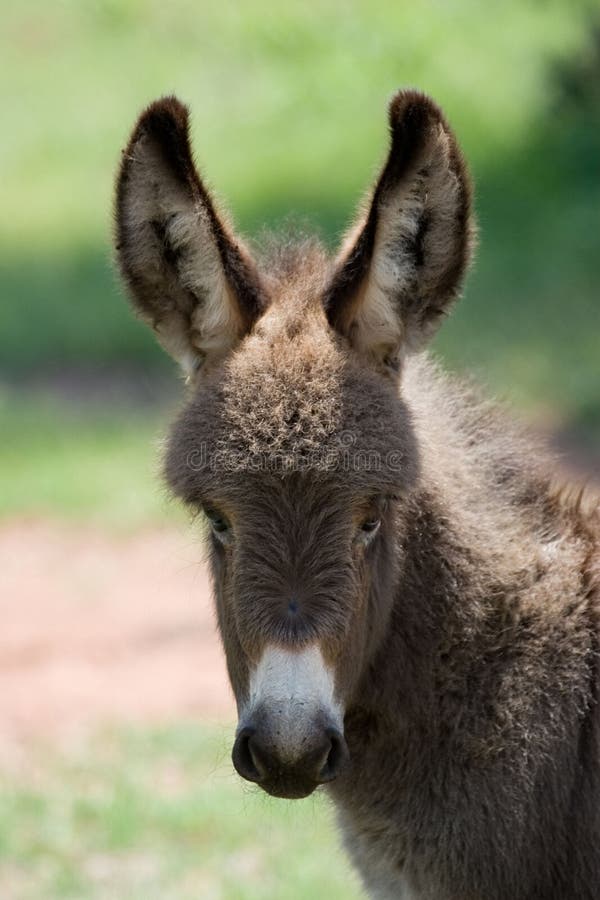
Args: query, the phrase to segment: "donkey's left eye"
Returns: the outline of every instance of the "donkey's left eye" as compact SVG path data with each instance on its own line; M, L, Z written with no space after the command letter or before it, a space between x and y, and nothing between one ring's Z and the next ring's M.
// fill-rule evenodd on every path
M358 529L355 540L360 544L364 546L368 545L378 532L381 523L381 519L371 515L368 519L363 520Z
M377 531L382 521L378 518L370 518L363 522L361 526L361 530L363 533L368 535L373 534Z

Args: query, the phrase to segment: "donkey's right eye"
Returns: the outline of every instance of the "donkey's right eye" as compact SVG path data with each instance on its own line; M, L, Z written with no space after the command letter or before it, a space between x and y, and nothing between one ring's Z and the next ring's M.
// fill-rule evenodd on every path
M217 535L224 536L229 532L230 528L228 520L221 514L217 511L211 508L205 508L205 513L210 523L212 529Z

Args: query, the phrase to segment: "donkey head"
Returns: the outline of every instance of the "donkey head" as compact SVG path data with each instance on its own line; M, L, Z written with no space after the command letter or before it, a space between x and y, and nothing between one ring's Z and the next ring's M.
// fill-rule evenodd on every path
M401 573L407 497L419 477L419 459L409 414L401 399L402 358L424 344L458 293L471 251L470 186L455 139L439 108L425 96L407 90L396 95L390 106L391 150L368 205L337 259L330 260L315 240L279 245L257 264L217 211L193 164L186 108L172 97L156 102L141 115L124 154L117 186L116 233L119 264L136 308L189 376L189 395L169 437L165 467L167 483L192 509L205 512L218 619L240 718L232 759L239 773L276 796L301 797L336 777L345 760L344 715L351 707L362 677L384 638Z

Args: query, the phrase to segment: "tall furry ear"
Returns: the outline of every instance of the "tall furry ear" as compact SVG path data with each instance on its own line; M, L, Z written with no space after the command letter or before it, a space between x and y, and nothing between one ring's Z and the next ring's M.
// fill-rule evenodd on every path
M339 256L324 301L329 323L349 339L358 350L395 368L403 352L418 348L430 337L441 317L458 295L470 258L474 241L474 228L471 218L471 187L466 167L455 138L440 109L430 98L415 91L401 91L392 100L389 110L391 145L388 158L375 187L367 210L349 236Z
M115 214L115 239L119 267L136 309L155 331L161 344L182 366L189 375L205 361L221 358L250 330L262 307L262 298L256 270L246 251L232 235L216 209L195 168L190 145L187 108L174 97L166 97L152 104L141 115L123 154L117 182Z

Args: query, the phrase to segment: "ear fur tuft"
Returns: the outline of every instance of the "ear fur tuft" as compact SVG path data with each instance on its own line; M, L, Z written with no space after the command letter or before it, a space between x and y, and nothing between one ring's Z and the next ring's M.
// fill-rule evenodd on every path
M350 339L358 349L380 359L395 359L400 353L417 348L427 340L459 292L472 250L474 231L470 216L472 196L467 169L452 131L439 107L428 97L416 91L404 90L395 95L389 106L390 146L388 157L373 191L368 209L350 235L340 254L324 302L330 324Z
M123 155L117 181L115 215L115 240L120 270L138 312L148 321L167 351L177 359L188 373L196 369L203 359L220 358L250 329L263 308L264 300L256 270L250 256L218 213L195 167L189 136L189 115L187 107L174 97L165 97L149 105L138 119Z

